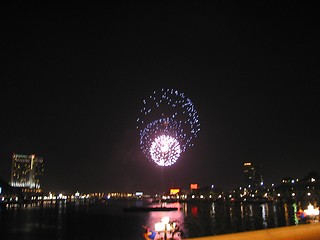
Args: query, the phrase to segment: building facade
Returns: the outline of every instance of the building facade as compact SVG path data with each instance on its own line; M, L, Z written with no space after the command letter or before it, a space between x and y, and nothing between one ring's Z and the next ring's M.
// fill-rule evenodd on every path
M44 162L42 157L39 157L34 154L29 155L17 154L14 153L12 157L12 165L11 180L10 185L13 187L20 187L25 189L35 191L33 192L41 191L41 185L42 179L44 172Z
M260 166L254 166L254 164L250 162L245 162L243 165L245 187L250 188L262 188L264 184L263 173L261 164Z

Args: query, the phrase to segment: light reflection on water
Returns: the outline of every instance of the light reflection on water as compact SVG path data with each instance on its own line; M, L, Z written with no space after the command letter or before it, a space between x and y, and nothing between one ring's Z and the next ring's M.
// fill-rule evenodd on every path
M228 204L220 202L214 202L212 203L203 203L189 206L190 212L192 214L185 214L184 224L188 232L188 237L194 237L239 232L284 226L294 225L299 224L296 215L297 207L297 203L247 203L243 202L231 203Z
M262 209L262 216L263 226L265 229L268 225L267 221L268 217L268 205L266 204L262 204L260 205Z
M54 240L77 239L142 239L143 230L142 225L144 225L154 229L155 223L161 221L161 218L165 216L169 217L171 221L177 221L185 236L189 238L196 237L254 230L258 229L271 228L298 224L296 213L298 206L294 203L250 203L236 202L232 203L218 202L171 203L164 204L168 207L176 207L180 210L163 212L159 211L127 213L123 212L123 207L132 206L142 206L146 203L140 202L127 202L111 202L105 205L97 204L69 204L62 202L46 206L29 205L21 208L4 209L0 209L0 230L1 240L6 239L25 240L30 239L35 240L50 239Z
M158 222L160 222L163 217L169 217L169 220L172 221L176 221L177 223L180 227L183 232L185 232L185 230L183 226L184 218L184 211L188 210L187 209L187 204L173 203L169 203L171 204L166 204L165 207L176 207L179 209L176 211L152 211L147 214L146 222L146 226L150 227L150 228L154 229L155 224ZM162 235L158 233L159 236L163 236Z

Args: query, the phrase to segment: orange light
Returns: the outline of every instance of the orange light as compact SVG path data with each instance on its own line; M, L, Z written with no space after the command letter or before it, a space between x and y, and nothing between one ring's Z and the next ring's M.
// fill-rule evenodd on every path
M198 184L190 184L190 188L191 190L198 189Z

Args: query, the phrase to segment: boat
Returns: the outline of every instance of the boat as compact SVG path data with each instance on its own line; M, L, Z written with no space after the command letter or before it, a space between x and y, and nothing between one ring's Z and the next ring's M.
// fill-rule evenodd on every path
M175 211L179 209L176 207L166 207L160 206L162 207L126 207L122 210L125 212L141 212L158 211Z

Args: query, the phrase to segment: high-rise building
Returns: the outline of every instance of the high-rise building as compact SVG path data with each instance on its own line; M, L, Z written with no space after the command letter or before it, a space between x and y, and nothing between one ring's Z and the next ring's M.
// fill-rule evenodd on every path
M264 188L264 182L263 171L263 167L261 163L260 165L255 167L255 180L257 187L262 188Z
M263 187L264 183L262 170L262 166L254 166L253 163L249 162L245 162L243 166L244 170L244 176L245 186L251 188L259 188Z
M16 154L14 153L12 157L12 167L11 180L10 185L13 187L21 187L27 189L33 189L36 191L41 190L41 183L44 171L44 162L42 157L39 157L34 154L28 155Z
M255 170L253 164L250 162L246 162L243 164L244 172L244 179L245 187L250 187L254 185L255 174Z

